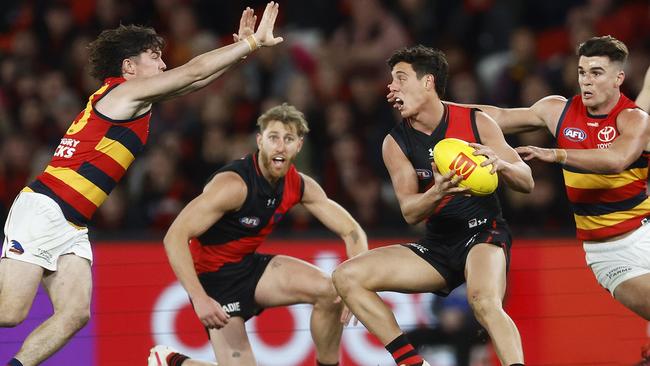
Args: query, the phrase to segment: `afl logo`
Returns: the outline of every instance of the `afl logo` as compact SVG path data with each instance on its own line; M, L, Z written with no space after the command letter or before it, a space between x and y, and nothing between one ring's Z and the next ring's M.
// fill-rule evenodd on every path
M416 169L416 173L419 180L430 179L432 176L432 171L427 169Z
M578 128L565 128L563 131L563 135L569 140L575 142L580 142L585 140L587 136L585 132L582 130Z
M611 142L616 136L616 131L614 127L610 126L606 126L598 132L598 139L602 142Z
M260 219L257 217L243 217L239 219L239 221L242 225L246 227L251 228L257 227L260 223Z

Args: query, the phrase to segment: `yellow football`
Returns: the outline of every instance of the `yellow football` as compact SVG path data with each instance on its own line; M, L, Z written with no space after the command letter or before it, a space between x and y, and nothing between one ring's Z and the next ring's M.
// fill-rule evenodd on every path
M469 146L467 142L456 138L447 138L438 142L433 149L433 159L440 173L444 175L450 171L455 169L457 175L464 177L458 186L470 188L470 193L474 195L481 196L489 195L495 191L498 185L498 178L497 174L491 174L492 164L483 167L479 165L488 158L482 155L473 155L475 149Z

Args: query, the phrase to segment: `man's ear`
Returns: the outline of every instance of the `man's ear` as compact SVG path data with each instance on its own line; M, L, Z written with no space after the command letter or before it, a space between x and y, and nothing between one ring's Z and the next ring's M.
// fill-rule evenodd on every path
M428 74L424 77L426 78L425 84L425 88L428 90L435 88L434 80L434 76L430 74Z
M304 137L300 137L299 140L297 151L296 153L300 152L303 146L304 142Z
M625 72L622 70L618 72L616 80L616 86L620 88L625 78Z
M122 62L122 74L128 74L132 75L135 74L135 63L133 59L131 58L125 58Z

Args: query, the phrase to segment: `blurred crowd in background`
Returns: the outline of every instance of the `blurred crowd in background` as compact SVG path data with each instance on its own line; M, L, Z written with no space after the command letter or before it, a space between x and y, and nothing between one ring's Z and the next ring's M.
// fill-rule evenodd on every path
M403 235L407 232L381 157L382 140L400 116L384 101L391 73L385 61L395 49L419 43L441 49L447 54L451 72L445 100L463 103L485 103L503 106L528 106L547 94L573 95L577 89L575 46L591 36L610 34L625 42L631 51L623 92L635 99L650 61L650 6L647 0L536 1L502 0L282 0L277 28L286 41L278 47L262 49L199 92L154 106L148 147L96 215L91 232L95 237L161 235L185 204L199 192L208 178L224 164L255 150L256 118L263 110L285 101L305 112L312 130L296 163L299 169L320 181L329 196L347 208L371 235ZM87 44L104 29L132 23L154 27L168 41L162 56L170 69L200 53L231 43L242 9L251 5L260 15L266 1L156 0L30 0L2 2L0 17L0 214L2 221L14 197L27 182L44 168L63 134L100 83L87 75ZM564 196L560 169L555 165L532 163L536 187L531 195L521 195L500 187L503 209L516 235L572 235L573 220ZM297 207L282 225L283 232L311 232L320 228L305 212ZM552 136L544 132L508 137L511 145L553 145Z
M266 109L286 101L304 112L312 130L296 163L299 169L319 181L329 196L347 208L369 233L370 238L381 235L406 237L411 229L402 218L381 155L381 141L400 117L384 100L391 74L385 60L398 48L419 43L441 49L447 54L451 72L445 100L463 103L495 104L501 106L528 106L546 95L557 94L569 97L577 92L576 45L592 36L611 34L626 43L631 52L622 91L634 99L640 90L646 68L650 65L650 5L647 0L574 0L550 1L486 0L282 0L276 28L286 41L278 47L260 50L204 90L154 106L149 144L122 182L96 214L90 234L95 238L123 238L160 237L185 204L200 192L209 177L224 164L255 150L256 117ZM101 30L131 23L152 26L168 41L162 56L170 69L200 53L231 43L242 10L249 5L260 15L266 1L156 0L27 0L2 2L0 6L0 221L4 219L15 196L48 162L65 131L100 83L87 75L87 45ZM536 185L533 194L522 195L501 187L499 191L505 215L517 236L573 236L573 219L567 204L559 166L532 162ZM487 357L476 335L477 327L460 288L449 298L432 300L431 327L413 330L409 337L431 361L455 358L457 365L478 364ZM305 211L296 206L282 224L280 232L309 234L321 229ZM550 147L554 141L547 132L539 132L507 137L512 146L527 144Z

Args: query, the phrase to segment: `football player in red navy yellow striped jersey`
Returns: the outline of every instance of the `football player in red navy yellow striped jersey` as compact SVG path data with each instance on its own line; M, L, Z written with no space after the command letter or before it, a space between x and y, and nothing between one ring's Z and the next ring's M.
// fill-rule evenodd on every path
M104 31L89 45L91 74L103 82L102 87L90 96L84 110L79 113L62 139L46 169L18 195L11 208L5 227L5 237L0 265L0 327L14 327L25 319L41 280L53 304L55 313L29 335L9 365L33 366L40 364L64 345L89 320L92 283L91 274L92 253L87 234L87 224L98 207L102 204L147 142L152 104L197 90L207 85L226 71L229 67L260 47L273 46L283 41L272 34L279 4L269 2L256 31L254 10L248 8L243 11L234 43L199 55L179 67L167 71L162 56L164 41L153 29L130 25Z
M573 208L577 237L582 240L587 262L601 286L608 290L614 298L646 320L650 320L650 267L646 260L650 255L650 199L647 194L648 156L650 149L650 118L644 110L650 106L650 68L646 76L644 86L635 103L620 92L620 88L625 78L624 66L629 52L624 43L610 36L592 38L579 45L577 52L579 59L577 67L580 93L569 99L556 95L548 96L525 108L499 108L491 106L477 106L495 119L506 134L547 128L555 137L557 148L544 148L532 146L517 147L517 151L527 160L536 159L547 162L561 164L568 198Z

